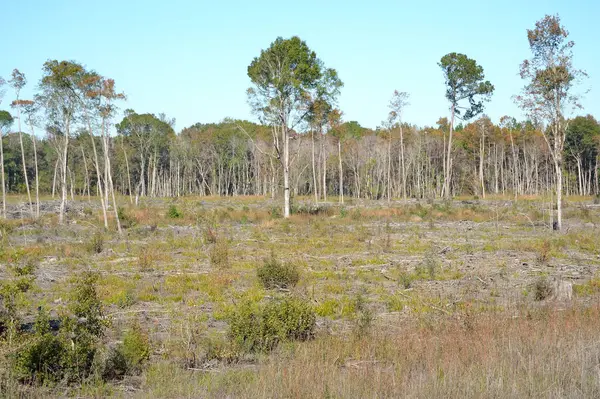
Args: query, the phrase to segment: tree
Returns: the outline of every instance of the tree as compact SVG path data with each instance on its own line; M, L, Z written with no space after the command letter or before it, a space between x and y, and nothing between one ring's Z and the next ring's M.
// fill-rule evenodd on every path
M150 177L156 173L150 171L151 167L155 172L159 154L168 147L169 141L175 138L175 133L171 125L165 121L158 118L153 114L138 114L134 111L128 108L122 121L116 125L117 131L125 140L130 141L137 150L137 154L139 158L139 179L136 191L136 196L154 195Z
M22 164L29 204L30 211L32 218L34 215L32 201L27 172L25 157L25 153L23 143L21 123L21 108L23 104L20 98L20 92L27 82L25 75L15 68L12 73L12 77L9 83L15 91L16 98L11 105L17 109L17 114L19 134L19 139L21 152Z
M515 202L517 201L518 195L518 181L517 177L518 173L518 158L515 146L514 134L518 129L518 125L516 119L512 117L507 116L503 116L500 120L500 125L501 129L506 130L509 136L511 147L512 160L513 184L513 191Z
M341 143L343 139L344 134L344 130L342 126L342 112L338 109L333 109L329 114L328 122L330 131L333 136L337 138L338 150L338 161L339 183L339 197L338 201L343 204L344 200L343 195L343 171L342 158Z
M577 169L577 178L580 195L587 195L591 190L592 171L595 171L594 182L594 186L597 186L598 154L598 143L600 139L600 125L591 114L586 116L578 116L571 121L566 131L565 144L565 154L574 162ZM586 170L589 177L586 184Z
M277 156L283 168L284 188L284 217L290 217L290 187L289 182L290 166L289 140L291 131L298 127L306 120L308 112L307 102L312 98L319 98L318 92L320 88L327 86L324 82L329 79L335 81L339 81L336 70L330 69L325 69L323 63L300 37L295 36L289 39L277 38L267 50L262 50L260 56L255 58L248 67L248 74L254 87L247 90L250 104L263 123L267 123L273 127L275 134L274 144Z
M389 118L392 123L398 123L400 134L400 162L401 170L402 188L403 198L406 202L407 194L406 182L407 180L405 162L404 139L404 135L402 123L402 114L404 110L409 104L408 100L409 98L409 94L405 92L400 92L395 90L389 104L390 111Z
M39 104L38 104L31 100L19 100L20 106L23 110L23 112L26 116L27 122L30 126L33 149L35 172L35 179L36 201L36 208L35 217L39 218L40 214L39 193L39 182L38 159L36 140L35 131L34 127L36 124L36 117L38 110Z
M557 216L553 227L559 231L562 227L562 181L563 153L568 121L565 114L579 107L579 96L573 92L573 85L586 74L574 68L572 48L575 42L567 40L569 33L560 23L560 17L547 15L541 20L536 23L535 28L527 31L529 46L533 57L522 62L520 69L520 76L526 83L520 95L515 98L517 102L533 121L546 124L547 128L542 130L543 136L549 148L555 171L555 179Z
M0 110L0 157L1 173L2 195L2 199L3 203L2 212L3 217L6 218L6 186L5 181L4 158L4 153L3 140L4 132L8 132L8 128L9 129L13 122L13 117L9 112Z
M80 103L76 90L77 84L84 70L80 64L69 61L48 60L43 67L43 76L40 83L41 93L37 99L45 106L48 121L47 130L55 144L59 162L61 167L61 200L59 218L59 223L64 223L67 194L67 168L69 141Z
M0 111L0 154L1 176L2 189L3 201L3 217L6 218L6 195L5 191L6 189L5 185L4 164L3 139L3 130L8 129L12 123L13 119L11 115L6 111ZM6 84L5 80L0 76L0 104L1 104L4 94L3 86Z
M450 103L450 110L451 114L449 135L446 159L444 185L443 191L447 199L451 196L452 160L452 140L455 117L466 121L483 112L484 106L484 101L489 101L495 87L488 81L484 81L485 78L483 68L477 64L475 60L468 58L466 55L458 53L449 53L443 57L438 65L441 67L444 74L446 87L446 97ZM467 106L462 105L466 99L469 102Z

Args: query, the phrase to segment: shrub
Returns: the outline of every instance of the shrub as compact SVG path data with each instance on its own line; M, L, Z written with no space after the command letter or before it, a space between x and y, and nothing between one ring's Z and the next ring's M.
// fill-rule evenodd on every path
M105 363L103 374L103 378L110 380L121 378L126 375L136 375L141 372L144 364L150 357L150 346L148 336L136 322L124 335L123 342L118 345L110 351Z
M136 219L132 216L122 207L118 207L117 210L117 214L122 228L126 229L135 226L137 223Z
M167 216L170 218L175 219L183 217L183 213L177 209L178 208L174 205L170 205L170 206L167 212Z
M211 265L214 267L222 268L226 268L230 266L229 259L229 241L223 238L219 238L210 250L209 256Z
M157 255L156 251L150 247L141 247L138 257L138 263L139 269L143 272L152 271Z
M354 333L357 338L361 338L368 334L370 330L374 317L372 310L369 308L368 303L365 297L362 293L356 295L353 301L354 312L355 312L353 319L354 329Z
M208 244L214 244L217 242L218 236L216 229L215 229L211 227L207 227L204 231L203 235L204 237L204 242Z
M97 296L95 287L97 280L97 275L92 273L84 273L77 280L71 295L71 300L69 307L71 314L61 318L59 334L55 335L50 332L50 325L48 317L44 309L40 310L36 319L33 336L25 336L23 344L19 351L12 359L11 368L16 378L22 382L43 384L47 382L53 382L64 381L68 383L80 382L92 373L97 352L99 339L102 335L106 325L103 319L102 305Z
M545 264L550 260L551 256L551 249L552 249L550 241L546 240L544 240L541 244L538 250L537 261L541 264Z
M534 297L535 301L540 301L544 300L548 298L553 294L554 290L551 282L546 277L542 276L537 279L533 285Z
M91 238L89 242L87 243L86 248L88 252L94 254L98 254L102 252L104 248L104 236L101 232L97 231L99 232L94 233Z
M243 351L252 352L267 352L273 350L279 342L291 340L306 340L312 337L316 323L316 317L314 311L308 302L299 298L287 297L280 300L275 300L264 305L253 302L245 302L235 309L229 317L229 336L234 346Z
M257 269L257 275L262 284L266 289L279 288L289 288L295 286L299 280L299 272L297 267L295 264L287 263L283 263L277 260L273 253L270 258L264 260L264 264Z

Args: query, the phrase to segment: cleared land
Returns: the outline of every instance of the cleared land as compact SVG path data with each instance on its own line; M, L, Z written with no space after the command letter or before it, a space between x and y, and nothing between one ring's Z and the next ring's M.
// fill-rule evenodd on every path
M297 213L287 220L279 217L279 202L256 197L227 198L146 199L136 208L123 198L122 221L126 227L124 237L103 230L98 202L81 199L69 203L67 225L58 225L55 212L58 202L44 201L40 221L17 219L27 210L14 199L7 212L14 218L1 223L0 278L5 282L15 278L10 265L34 264L35 286L19 309L23 323L32 323L40 303L49 311L50 318L58 318L68 299L74 277L89 269L100 274L96 287L109 323L102 340L107 348L116 345L135 320L149 339L151 354L137 373L107 382L92 376L82 385L31 386L4 381L0 386L7 394L160 397L589 397L600 397L600 207L589 198L569 198L565 206L565 231L551 232L548 199L520 199L517 203L503 198L487 200L355 202L314 206L303 199L297 200ZM315 332L311 339L282 341L270 351L242 351L231 343L231 316L243 304L268 303L289 296L305 299L317 315ZM256 270L270 260L296 267L300 281L294 286L264 288ZM1 346L6 359L15 351L5 342ZM11 363L7 360L0 363L5 380Z

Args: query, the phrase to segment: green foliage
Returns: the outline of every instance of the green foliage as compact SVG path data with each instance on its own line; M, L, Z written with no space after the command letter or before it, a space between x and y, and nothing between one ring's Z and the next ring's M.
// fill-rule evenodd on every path
M359 292L355 297L353 301L354 314L353 319L354 328L353 331L357 338L361 338L368 334L372 325L374 318L373 312L368 305L368 301L362 292Z
M20 324L20 313L28 304L29 297L28 293L34 286L35 277L34 273L35 267L32 263L27 263L23 266L16 265L10 268L12 276L0 282L0 327L4 327L9 338L13 336Z
M262 284L266 289L279 288L289 288L295 286L299 280L300 275L299 274L298 267L292 263L283 263L276 258L273 252L269 258L264 260L263 265L257 269L257 275Z
M99 232L94 233L87 244L86 243L86 248L88 252L94 254L98 254L102 252L104 247L104 236L101 232L97 231Z
M21 350L12 358L11 368L16 378L23 382L40 384L63 381L72 383L84 381L93 371L94 363L98 349L99 339L103 334L106 324L103 318L102 306L96 294L97 275L90 273L84 273L77 280L72 292L69 307L71 314L64 316L61 320L59 333L55 335L49 331L49 320L47 314L42 308L37 315L33 336L23 336L24 342Z
M76 321L74 325L74 332L78 334L87 335L98 338L102 336L106 323L104 317L102 304L97 294L96 287L99 276L97 273L89 272L83 272L77 279L74 287L71 293L70 310Z
M183 217L183 213L177 209L178 208L174 205L170 205L167 212L167 216L172 219L182 218Z
M134 323L129 330L125 332L122 343L118 344L115 348L111 349L106 359L103 372L103 378L108 380L119 379L126 375L137 375L142 371L144 363L149 359L151 349L148 336L141 328L138 323Z
M122 207L118 207L117 210L118 217L121 224L121 227L125 229L133 227L137 224L137 222L133 216Z
M438 65L442 68L446 82L446 97L453 106L457 116L464 120L470 119L483 112L483 102L488 101L494 90L494 86L488 81L484 81L484 72L482 67L477 64L475 60L469 58L463 54L453 52L448 54L443 57ZM459 109L459 104L464 100L468 100L469 106L464 113Z
M241 304L231 313L228 319L229 323L229 336L233 343L239 350L250 352L267 352L273 350L281 341L296 340L306 340L313 336L316 323L316 317L314 311L308 302L299 298L288 297L278 300L273 300L265 305L259 303L248 301Z

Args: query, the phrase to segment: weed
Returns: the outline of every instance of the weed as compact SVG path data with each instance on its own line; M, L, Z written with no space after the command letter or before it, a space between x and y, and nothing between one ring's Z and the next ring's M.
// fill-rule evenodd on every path
M219 238L212 246L209 253L210 263L213 267L222 268L227 268L230 266L229 253L229 249L230 245L228 240L224 238Z

